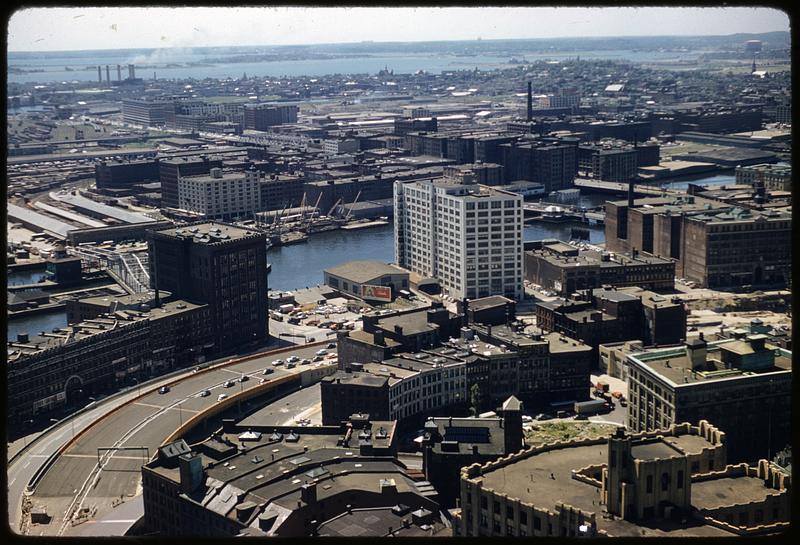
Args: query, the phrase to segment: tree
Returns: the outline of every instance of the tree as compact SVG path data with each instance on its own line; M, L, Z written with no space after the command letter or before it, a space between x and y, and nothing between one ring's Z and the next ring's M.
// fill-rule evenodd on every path
M481 396L480 387L478 383L476 383L471 386L470 391L469 401L470 407L470 416L477 417L479 413L480 400Z

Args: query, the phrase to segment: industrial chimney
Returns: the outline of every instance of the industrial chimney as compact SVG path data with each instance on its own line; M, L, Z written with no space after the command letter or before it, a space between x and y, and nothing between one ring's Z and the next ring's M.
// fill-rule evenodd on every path
M533 111L532 102L532 84L529 80L528 84L527 95L527 120L529 123L532 119L532 109Z
M110 83L110 69L109 65L106 65L106 78L108 83Z
M121 65L118 64L117 67L117 71L118 81L121 81Z
M101 83L102 83L102 72L101 67L99 64L97 68L98 72L98 82Z

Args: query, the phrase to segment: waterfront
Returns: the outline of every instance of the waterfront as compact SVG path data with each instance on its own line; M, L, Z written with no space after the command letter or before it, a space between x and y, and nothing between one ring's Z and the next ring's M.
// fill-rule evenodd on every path
M622 49L557 51L553 50L544 51L531 49L477 55L473 54L405 52L401 53L381 52L377 54L338 53L328 54L331 58L312 58L284 60L247 60L248 55L255 57L268 51L260 48L245 48L241 51L232 50L226 53L226 48L171 48L152 50L121 50L50 52L46 54L27 52L10 52L6 60L11 68L22 70L38 70L30 72L9 72L8 83L40 83L60 81L97 81L96 65L135 64L139 77L151 79L155 71L157 79L173 79L238 78L245 74L249 77L315 76L376 73L386 67L398 74L407 74L422 70L433 73L479 68L485 70L516 66L508 62L513 58L521 58L528 62L547 60L557 61L577 58L621 60L643 62L691 61L697 58L701 51L638 51ZM218 62L227 55L237 62Z
M394 261L394 227L392 223L384 226L346 231L339 230L313 234L306 243L270 248L267 255L268 262L272 264L272 270L268 277L268 287L273 290L285 291L317 285L323 283L323 270L351 260L375 260L388 263ZM589 225L571 222L559 223L533 222L524 226L524 240L528 241L549 238L570 240L572 228L588 229L591 244L599 244L605 241L604 227L600 225ZM31 316L8 323L8 339L16 338L18 332L36 333L66 326L66 313L62 311ZM684 190L688 183L708 185L719 185L732 184L735 177L731 174L717 174L712 176L689 181L681 179L670 182L669 187ZM577 206L592 208L602 205L606 200L620 198L606 193L589 193L581 195ZM9 275L9 285L20 284L25 281L36 282L43 273L34 271L21 271Z

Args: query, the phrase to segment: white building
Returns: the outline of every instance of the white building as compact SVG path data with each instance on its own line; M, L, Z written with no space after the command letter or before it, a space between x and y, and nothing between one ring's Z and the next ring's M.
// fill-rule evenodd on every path
M359 151L359 142L354 139L346 139L342 140L334 139L327 139L322 141L322 150L325 155L337 155L345 153L354 153Z
M422 276L438 279L444 292L455 298L475 298L493 295L500 295L519 300L523 297L522 278L522 250L523 196L493 187L476 184L472 177L465 177L461 183L451 180L430 180L406 183L396 182L394 187L395 207L395 256L397 264Z
M228 219L241 215L247 215L261 210L261 204L259 178L262 174L258 171L250 170L244 172L224 173L218 168L213 168L208 175L181 177L178 182L178 208L210 218Z

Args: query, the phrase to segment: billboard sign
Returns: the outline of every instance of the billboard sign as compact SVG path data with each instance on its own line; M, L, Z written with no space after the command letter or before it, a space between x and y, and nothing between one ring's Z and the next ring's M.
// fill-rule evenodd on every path
M365 300L373 300L385 302L391 302L392 298L391 287L368 285L361 285L361 297Z

